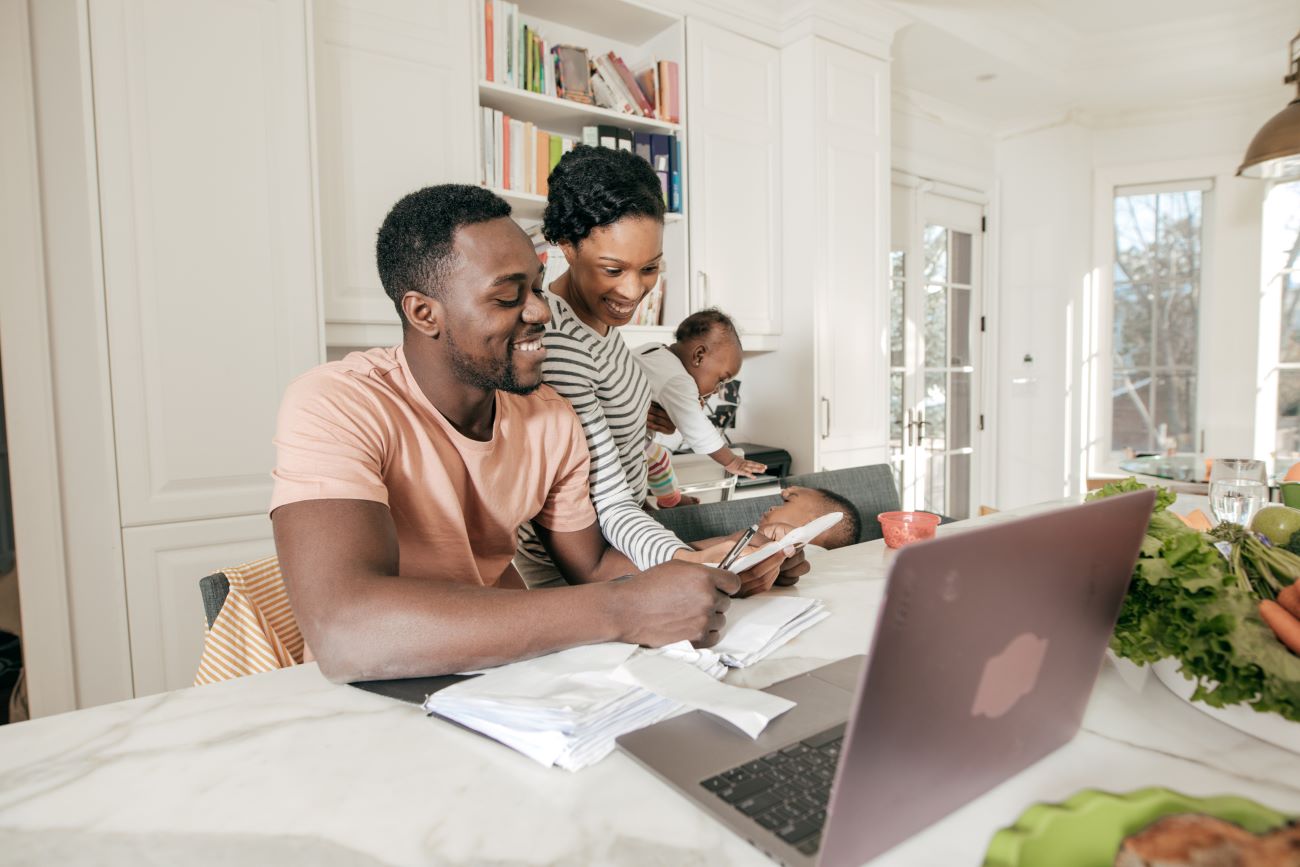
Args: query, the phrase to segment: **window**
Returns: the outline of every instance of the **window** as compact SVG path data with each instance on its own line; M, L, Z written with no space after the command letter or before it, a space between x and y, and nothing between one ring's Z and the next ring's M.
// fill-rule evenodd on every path
M1262 273L1265 283L1265 299L1276 293L1280 303L1276 374L1276 414L1274 454L1279 469L1300 460L1300 181L1275 186L1269 191L1264 208ZM1271 328L1261 331L1261 341L1269 340Z
M1115 245L1112 344L1111 451L1151 453L1173 448L1183 452L1196 450L1198 303L1201 286L1203 213L1210 186L1208 182L1143 188L1117 188L1114 200Z

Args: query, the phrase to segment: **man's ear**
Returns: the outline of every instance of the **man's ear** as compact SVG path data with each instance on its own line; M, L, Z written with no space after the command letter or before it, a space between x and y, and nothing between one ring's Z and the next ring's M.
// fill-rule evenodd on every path
M440 338L444 322L445 311L441 302L437 299L418 291L413 290L405 293L402 299L402 309L410 328L427 337L435 339Z

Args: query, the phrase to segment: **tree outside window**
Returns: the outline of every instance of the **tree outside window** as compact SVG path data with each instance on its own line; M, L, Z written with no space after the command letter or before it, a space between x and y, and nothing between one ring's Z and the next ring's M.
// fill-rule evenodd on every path
M1172 447L1183 452L1195 450L1197 373L1198 312L1202 263L1202 226L1205 194L1198 188L1178 191L1128 194L1119 191L1114 200L1115 249L1112 341L1111 450L1153 453Z
M1276 432L1273 453L1279 470L1300 460L1300 181L1275 185L1269 192L1265 203L1262 273L1265 280L1265 298L1277 295L1280 305L1276 367ZM1272 329L1266 326L1261 333L1267 336Z

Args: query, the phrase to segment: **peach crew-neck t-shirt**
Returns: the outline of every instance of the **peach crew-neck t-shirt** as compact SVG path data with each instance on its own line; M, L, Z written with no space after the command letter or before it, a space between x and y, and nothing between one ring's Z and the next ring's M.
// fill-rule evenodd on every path
M401 575L490 586L521 587L513 570L503 579L516 549L517 526L531 519L556 532L580 531L597 520L587 491L590 457L581 425L570 404L546 385L526 396L497 392L493 434L489 441L475 441L458 432L429 401L414 380L401 346L357 352L309 371L290 383L281 405L275 440L277 455L270 512L287 503L318 499L359 499L386 504L396 525Z

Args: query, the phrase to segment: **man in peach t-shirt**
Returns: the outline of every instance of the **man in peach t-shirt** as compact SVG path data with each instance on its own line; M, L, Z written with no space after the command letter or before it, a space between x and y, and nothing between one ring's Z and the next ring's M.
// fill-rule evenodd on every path
M446 184L410 194L393 207L380 230L377 247L380 277L403 322L403 346L358 353L311 370L289 385L280 411L271 513L278 554L295 616L324 674L337 681L431 675L479 668L586 643L615 640L657 646L685 639L704 645L716 643L730 596L741 587L741 577L695 563L711 553L684 550L679 558L614 583L636 569L602 538L588 494L589 454L579 420L566 401L541 382L542 334L550 312L541 295L543 270L528 238L511 219L507 203L481 188ZM528 592L511 564L518 525L531 520L562 573L573 586ZM779 554L744 578L770 587L783 561Z

